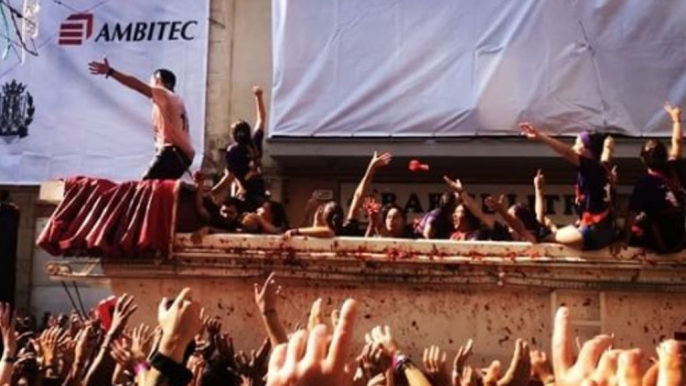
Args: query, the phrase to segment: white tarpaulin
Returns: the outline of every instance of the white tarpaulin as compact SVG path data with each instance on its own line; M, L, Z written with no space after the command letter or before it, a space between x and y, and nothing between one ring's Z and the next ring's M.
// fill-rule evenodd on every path
M537 123L553 134L572 135L582 127L616 125L625 134L633 136L668 136L671 126L662 106L666 100L686 105L686 1L678 0L273 0L273 83L271 113L271 136L312 136L331 137L396 136L441 137L487 135L517 135L516 123L525 120Z
M38 16L38 37L26 44L39 55L23 54L10 15L9 4L21 13L23 4L18 0L3 0L1 5L9 21L9 37L14 42L5 59L0 61L0 155L0 184L37 184L49 179L78 175L101 177L117 180L139 179L145 171L155 152L151 119L151 101L111 79L89 74L88 63L106 56L114 69L137 77L147 84L155 69L166 68L175 73L177 78L176 92L185 100L192 140L196 153L194 164L199 165L202 160L205 112L206 69L208 41L209 0L122 1L118 0L41 1ZM0 16L0 49L5 50L7 32Z

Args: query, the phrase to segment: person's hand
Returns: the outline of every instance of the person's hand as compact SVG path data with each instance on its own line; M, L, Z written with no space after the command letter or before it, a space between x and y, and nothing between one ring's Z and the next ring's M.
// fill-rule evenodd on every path
M237 370L240 375L246 379L247 379L250 385L258 385L267 373L267 363L271 346L269 339L265 339L257 352L253 350L251 352L250 357L246 356L244 352L241 351L236 357Z
M282 288L277 285L275 278L276 274L273 271L268 277L263 286L259 286L256 282L254 285L254 298L257 306L263 316L268 316L276 313L276 309L277 297L282 293Z
M356 359L358 367L364 379L370 380L379 374L383 374L391 367L392 359L384 349L382 345L378 343L367 343L363 348L362 352Z
M122 339L114 340L112 343L110 353L111 357L125 370L132 374L135 372L135 367L141 362L145 360L145 357L141 358L133 354L131 347L127 340L123 338Z
M458 194L460 194L464 191L463 186L460 180L458 179L454 180L454 181L447 176L443 176L443 179L449 188Z
M393 337L389 326L375 326L371 331L371 332L365 335L365 339L367 343L377 343L383 347L390 357L393 357L397 355L399 351L399 347L398 344Z
M441 356L441 349L437 346L434 345L428 348L425 348L423 355L423 362L427 373L431 379L434 386L449 386L451 383L445 368L447 357L447 353L443 352Z
M538 130L530 123L520 123L519 126L520 130L523 135L530 139L535 139L533 140L540 138L540 134Z
M575 361L574 349L576 345L573 336L573 332L569 318L569 309L565 307L560 307L557 312L554 321L552 341L552 361L556 386L578 386L593 375L601 357L612 343L612 337L608 335L599 335L583 344Z
M532 376L538 379L545 385L549 384L554 383L554 378L552 366L546 355L545 351L534 350L530 350L530 356L531 370Z
M130 317L138 308L138 305L133 301L135 300L133 296L126 294L122 294L117 300L112 317L112 321L108 332L111 336L116 338L123 332Z
M143 360L147 357L147 354L150 350L150 345L153 335L150 329L150 327L144 324L140 324L139 326L134 328L131 334L131 343L130 350L134 357Z
M209 318L205 321L204 322L205 328L207 332L210 339L214 339L214 337L220 335L222 326L222 324L218 317L212 317L214 318Z
M13 321L14 320L11 309L10 304L6 303L0 303L0 328L2 335L4 351L2 354L3 358L7 358L11 359L16 357L17 347L17 341Z
M333 386L342 386L349 385L352 379L352 374L346 371L346 358L351 344L357 311L357 304L353 299L347 299L342 308L339 321L334 330L333 335L328 332L328 327L324 324L317 325L311 332L301 330L292 335L288 343L277 346L271 356L267 378L267 386L318 386L322 385Z
M678 340L667 340L660 345L657 350L658 358L658 373L657 386L683 386L686 382L686 361L684 357L684 349Z
M513 357L510 366L503 377L498 380L497 385L500 386L527 386L530 380L531 374L531 363L528 343L521 339L516 339Z
M169 301L165 296L160 303L158 309L158 322L162 330L162 336L160 340L159 352L178 363L182 363L184 351L188 345L194 338L202 328L201 307L198 302L192 301L190 288L183 288L171 305L167 307Z
M187 364L187 368L191 371L192 375L191 381L188 386L202 386L202 376L204 372L207 365L207 361L200 355L194 355L189 358L189 360Z
M88 64L89 69L91 74L94 75L107 75L111 72L111 68L108 61L106 57L104 57L102 62L93 61Z
M618 166L616 165L614 165L611 170L609 174L609 178L611 185L616 186L618 182L619 178L618 173Z
M39 350L42 355L44 368L48 369L53 367L57 364L56 361L58 352L57 351L59 345L63 342L66 337L66 332L55 326L44 331L36 341L37 346L39 346Z
M259 85L258 87L257 85L252 87L252 93L256 96L258 97L263 95L263 90Z
M469 339L464 346L460 346L453 361L452 382L452 386L461 386L465 384L465 381L467 381L467 384L471 383L473 375L471 367L468 371L469 380L464 379L464 376L467 371L465 366L468 359L472 352L473 344L473 340Z
M236 363L235 356L236 355L231 337L226 334L213 336L214 342L216 347L219 354L226 362L228 367L231 368L234 373L238 374L238 364Z
M373 156L370 162L370 167L371 167L375 169L381 167L386 166L391 162L392 158L392 157L391 153L386 152L379 155L378 154L377 152L374 152Z
M85 364L90 357L94 350L96 345L96 336L94 332L94 328L91 324L87 324L84 328L79 331L74 339L76 343L74 351L74 362L77 364Z
M485 200L485 204L491 211L498 212L502 212L506 211L505 201L505 197L504 195L500 195L497 200L492 197L493 196L488 196Z
M680 122L681 120L681 110L679 107L671 105L670 101L666 101L664 107L665 111L668 113L671 118L673 122Z

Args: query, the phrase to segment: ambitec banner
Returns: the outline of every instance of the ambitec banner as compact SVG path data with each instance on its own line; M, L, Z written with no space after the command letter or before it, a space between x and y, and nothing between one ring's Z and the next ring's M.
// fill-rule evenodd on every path
M147 84L156 69L165 68L174 72L177 78L176 92L185 100L193 146L196 151L195 166L202 162L208 41L209 0L122 1L118 0L41 1L35 25L38 37L21 36L21 18L16 32L11 17L27 10L21 0L4 1L0 6L6 14L8 29L0 28L0 50L5 56L0 62L0 184L38 184L46 180L77 175L86 175L118 181L141 178L155 153L151 120L151 100L109 78L91 75L87 63L107 58L111 66L119 71L136 77ZM23 50L22 39L28 50Z
M338 137L439 137L517 135L517 123L524 120L535 122L551 134L572 135L589 126L615 125L617 132L632 136L667 136L672 125L662 108L665 101L686 105L686 0L375 0L272 0L273 54L273 83L270 128L271 136Z

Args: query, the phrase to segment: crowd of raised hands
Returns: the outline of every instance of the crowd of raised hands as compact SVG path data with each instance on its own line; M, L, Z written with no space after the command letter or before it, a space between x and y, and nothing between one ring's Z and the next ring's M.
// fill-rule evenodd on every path
M188 287L184 289L173 299L162 299L159 304L157 320L154 325L128 326L127 322L137 308L134 298L126 294L118 297L108 330L96 316L85 316L76 311L70 317L52 321L40 331L21 318L13 318L9 305L0 304L0 327L2 331L3 353L0 368L0 385L44 386L96 386L117 385L158 386L229 386L233 385L260 386L376 386L397 385L420 386L686 386L686 365L683 346L676 340L663 341L654 352L644 352L635 348L614 346L613 335L599 335L581 345L573 335L569 309L561 307L555 316L550 355L532 348L525 340L517 339L509 365L494 361L484 369L469 362L471 353L478 350L478 342L467 341L450 361L446 351L436 346L427 346L421 358L410 358L388 326L378 325L364 335L364 341L354 341L359 304L353 299L347 299L340 308L326 317L321 299L314 301L307 320L296 324L296 331L286 332L278 315L278 303L282 291L273 273L262 286L255 283L255 302L263 321L264 330L253 333L267 336L259 347L249 351L236 351L230 336L230 326L224 326L218 318L209 316Z

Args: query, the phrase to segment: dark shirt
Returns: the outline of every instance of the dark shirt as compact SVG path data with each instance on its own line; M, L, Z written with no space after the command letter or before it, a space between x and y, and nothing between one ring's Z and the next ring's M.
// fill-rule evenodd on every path
M235 143L228 147L225 156L226 167L243 185L252 170L256 175L261 173L262 144L264 137L264 130L256 130L253 135L251 144L241 144Z
M607 168L598 161L581 156L579 156L580 165L579 163L576 190L576 202L579 214L583 218L584 214L597 215L604 213L611 209L612 205L612 189Z
M646 219L645 233L650 237L652 231L651 227L656 227L667 249L671 250L681 248L685 232L686 208L686 190L684 190L684 160L670 160L668 164L667 172L663 174L650 171L642 176L635 186L630 199L629 210L636 214L643 214ZM655 244L648 247L656 248Z
M345 221L341 228L337 233L336 236L355 236L355 237L364 235L361 230L360 225L358 219L353 218Z

